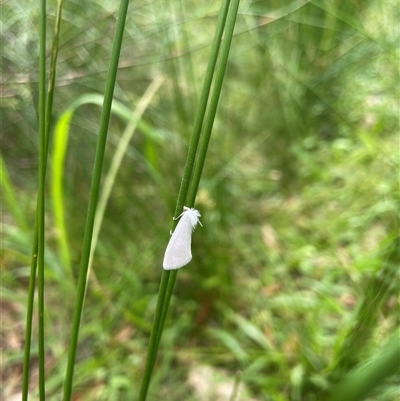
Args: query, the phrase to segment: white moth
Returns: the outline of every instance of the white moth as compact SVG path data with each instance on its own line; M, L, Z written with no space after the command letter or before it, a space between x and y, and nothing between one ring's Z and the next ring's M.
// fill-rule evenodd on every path
M176 219L180 219L171 237L165 252L163 264L163 269L168 270L178 269L189 263L192 258L191 249L191 240L192 232L198 224L202 225L198 218L202 216L198 210L184 206L183 209L183 213Z

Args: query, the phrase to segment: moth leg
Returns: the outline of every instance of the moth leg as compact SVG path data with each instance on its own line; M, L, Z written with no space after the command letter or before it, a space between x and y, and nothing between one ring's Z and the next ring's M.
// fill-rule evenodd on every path
M173 221L174 219L175 221L179 219L185 212L181 213L178 217L174 218L176 217L173 217Z

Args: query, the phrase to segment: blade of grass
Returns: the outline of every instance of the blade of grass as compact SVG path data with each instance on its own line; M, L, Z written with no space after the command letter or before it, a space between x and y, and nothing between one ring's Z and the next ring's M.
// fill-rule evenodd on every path
M159 77L153 81L139 102L130 123L129 123L122 136L108 172L104 181L103 190L100 197L98 207L96 211L90 256L89 261L89 269L90 271L91 264L96 246L99 233L106 206L118 171L130 141L143 114L150 102L161 85L164 79Z
M46 119L45 123L46 139L46 150L45 154L47 159L50 128L52 112L54 92L55 85L56 69L58 53L61 21L62 13L63 0L58 0L57 5L55 27L54 37L53 39L51 55L49 77L48 90L46 102Z
M24 358L23 370L22 387L22 401L28 401L29 372L31 347L32 325L34 302L35 287L37 268L38 237L38 217L36 213L34 229L33 247L31 257L30 279L29 284L27 307L27 313L25 327L25 335ZM38 205L39 198L37 202Z
M17 202L15 192L8 173L7 168L4 162L2 157L0 155L0 183L2 190L3 195L3 199L16 224L25 231L29 230L28 224Z
M40 400L45 400L45 378L44 323L44 272L45 210L45 188L46 158L45 154L46 148L46 135L45 128L46 106L46 90L45 86L46 74L46 0L41 0L40 5L40 37L39 60L39 161L38 193L37 214L38 249L37 251L38 275L38 348L39 352L38 356L39 360L39 392Z
M183 176L179 192L176 206L174 216L179 216L184 204L186 198L197 150L212 83L215 69L217 62L220 46L229 7L229 0L226 0L222 3L217 23L216 31L212 46L199 103L197 111L192 135L189 147ZM177 271L167 271L163 269L153 326L149 342L147 358L141 388L140 399L145 400L150 382L153 369L161 336L176 278ZM173 220L172 230L176 228L177 220Z
M63 184L62 186L64 172L63 170L68 138L68 131L69 123L72 117L74 109L69 108L66 112L63 113L57 122L54 132L54 141L51 162L51 200L54 218L54 223L56 230L60 256L64 269L65 273L72 275L71 268L71 259L69 249L67 231L65 226L63 194Z
M216 113L225 73L236 20L240 0L233 0L228 13L225 32L221 47L220 55L218 64L212 93L209 106L205 120L205 123L199 147L199 151L196 162L191 183L188 194L187 203L190 206L194 204L207 152Z
M343 372L347 372L353 368L358 362L360 353L372 337L372 333L376 326L379 313L381 306L391 293L393 293L393 283L396 283L396 276L398 264L398 258L400 246L400 237L396 235L386 238L381 251L386 260L382 267L374 274L366 284L364 297L356 311L350 327L346 328L345 335L340 337L340 345L337 350L333 359L333 366L330 375L333 380L340 378Z
M159 343L159 337L161 334L160 325L163 312L164 304L164 300L166 297L166 293L168 285L168 281L170 276L170 271L163 271L159 288L158 299L149 342L146 359L145 367L141 385L139 397L139 401L145 401L147 396L147 392L149 387L152 372L157 353L157 346Z
M42 183L39 178L39 188L37 200L37 210L39 211L40 204L43 209L43 220L44 218L44 188L47 164L47 159L54 90L60 31L62 8L62 0L59 0L56 13L55 32L53 40L50 65L50 71L47 98L45 101L45 53L46 23L46 1L41 3L40 73L39 80L39 132L41 135L40 147L42 154L39 153L39 165L42 171L38 173L42 176ZM43 288L41 298L39 293L39 323L41 317L43 321L43 312L41 315L41 301L43 306L42 313L44 306L44 220L40 224L39 213L36 213L35 219L33 245L31 260L30 278L28 294L27 311L25 330L25 342L22 387L22 401L28 400L29 370L31 345L32 327L36 275L39 247L39 233L40 229L39 225L43 224L43 256L42 254L43 267L41 271ZM40 395L45 397L44 381L40 385ZM41 330L39 325L39 356L40 354L40 334ZM44 366L42 376L44 380ZM42 345L44 353L44 341ZM43 334L44 336L44 328L42 328Z
M199 105L196 116L192 138L190 143L183 177L179 193L175 212L175 216L179 216L185 201L193 169L203 123L216 64L219 54L219 50L222 36L225 30L225 38L222 43L221 57L226 57L221 60L218 68L216 81L210 103L212 107L206 120L206 125L209 131L205 131L208 136L208 140L202 141L204 147L199 151L202 156L199 160L201 165L199 170L198 164L194 167L201 172L197 177L199 181L204 163L214 118L222 85L223 78L225 70L237 14L239 0L235 0L230 8L230 1L226 0L222 4L217 24L216 34L214 38L210 59L205 78ZM147 358L139 397L139 401L145 401L151 378L152 371L155 363L158 348L163 328L174 286L176 279L177 271L167 271L163 270L152 331L149 342ZM188 198L186 205L190 207L193 205L198 184L192 185L195 189L194 196ZM177 222L175 220L172 228L176 227ZM225 28L226 20L228 28ZM210 125L209 119L213 119Z
M219 57L219 64L217 68L216 76L208 110L206 118L202 115L204 122L204 126L203 133L196 162L190 189L187 197L186 204L189 207L193 207L204 164L212 129L213 124L215 117L224 77L236 20L237 12L240 0L234 0L229 9L229 13L226 19L226 27ZM177 274L177 270L173 270L171 273L167 291L166 290L167 297L164 302L165 306L162 316L162 321L160 327L162 331L165 321ZM180 192L178 196L177 209L174 216L178 216L184 204L179 204ZM173 229L178 222L174 221ZM217 65L214 62L213 69ZM187 191L187 187L184 189Z
M68 358L68 362L64 386L63 400L66 401L71 399L74 368L81 319L83 308L87 274L88 269L93 230L94 221L98 198L106 142L113 98L114 88L118 69L118 65L129 1L130 0L121 0L117 20L113 42L104 98L97 145L94 166L85 230L76 297L75 304Z
M136 107L133 118L126 128L121 138L107 174L105 178L102 192L99 201L95 216L92 240L87 277L87 280L89 278L94 254L101 226L105 211L117 173L119 169L131 139L142 116L147 107L164 80L164 79L158 76L150 85Z
M399 371L400 351L399 331L397 331L392 338L378 355L349 374L338 384L332 390L328 401L354 401L363 400L368 394L372 390L386 378L391 376Z
M70 126L72 118L76 110L82 105L91 104L102 106L104 100L103 96L96 94L86 94L73 101L61 115L56 124L54 131L54 137L51 161L51 200L59 250L61 255L62 262L65 267L66 273L71 273L71 262L70 249L66 224L63 187L64 171L64 164L68 143ZM130 109L114 99L111 110L114 114L130 124L129 126L135 125L140 128L144 135L152 138L152 128L142 120L136 118L132 113ZM153 176L160 187L163 183L157 176L153 171Z

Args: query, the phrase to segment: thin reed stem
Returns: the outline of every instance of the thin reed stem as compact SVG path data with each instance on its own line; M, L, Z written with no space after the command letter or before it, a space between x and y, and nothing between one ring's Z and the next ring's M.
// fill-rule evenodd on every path
M39 381L39 394L40 400L45 400L45 355L44 332L44 260L45 238L45 197L46 153L46 135L45 128L46 106L46 91L45 87L46 75L46 0L41 0L40 5L40 36L39 59L39 154L39 166L38 189L37 218L37 236L38 244L37 248L38 278L38 337Z
M187 197L188 190L194 168L201 173L196 176L199 182L204 163L214 118L224 75L236 18L239 0L234 0L232 7L229 0L225 0L222 5L217 23L217 28L205 77L188 152L183 176L175 210L174 216L179 216L186 201L186 206L190 207L194 204L195 196ZM163 270L154 320L148 348L148 352L138 401L145 401L150 383L152 373L163 328L176 279L177 271L169 271ZM203 148L201 152L202 157L196 159L197 151L204 122L211 88L218 58L220 58L216 81L210 103L213 107L207 115L213 122L207 124L207 140L202 140ZM221 38L225 33L225 37L221 44L224 50L220 52ZM197 192L198 182L191 185ZM229 21L229 28L225 29L226 21ZM173 230L178 222L174 220Z
M63 0L59 0L56 15L55 32L53 41L50 65L50 72L47 96L45 101L45 87L44 83L46 78L45 63L46 11L46 5L45 0L41 6L40 74L39 81L39 130L40 138L39 165L41 169L39 173L42 180L39 179L39 188L37 200L37 209L39 212L39 207L43 207L43 220L44 218L44 189L47 165L47 161L54 90L59 39ZM39 214L37 213L35 217L33 245L32 250L29 288L28 293L27 312L25 330L25 342L22 387L22 401L28 400L30 358L32 331L32 325L37 266L39 247ZM39 305L39 320L43 320L44 302L44 219L42 225L43 235L41 233L43 246L43 256L42 254L43 267L40 271L43 280L42 295ZM42 347L44 353L44 340L40 338L41 332L44 337L44 328L39 329L39 348L42 341ZM44 398L45 388L39 377L40 383L39 387L41 396ZM44 381L44 367L42 367L42 376Z
M108 74L107 79L98 137L90 195L85 230L78 282L72 327L68 358L68 362L64 386L63 401L71 400L75 360L78 342L79 330L82 316L90 254L94 222L99 193L101 176L109 123L111 113L111 109L120 53L129 1L130 0L121 0L115 31Z

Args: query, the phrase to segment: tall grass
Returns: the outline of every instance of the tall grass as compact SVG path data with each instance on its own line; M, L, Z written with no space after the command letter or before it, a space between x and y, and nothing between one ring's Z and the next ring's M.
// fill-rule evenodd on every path
M23 350L11 344L26 342L26 352L23 397L59 399L64 384L64 397L103 400L146 399L167 396L172 399L214 399L222 387L231 389L227 399L323 400L366 398L370 401L392 401L397 393L395 357L399 351L388 339L398 337L398 186L394 173L398 171L398 101L395 89L399 79L395 46L398 37L395 2L379 2L241 2L235 24L234 46L218 50L215 43L230 42L230 33L213 43L221 3L131 3L122 40L122 27L115 3L65 2L49 70L55 73L54 49L59 49L52 113L50 96L44 113L43 78L38 89L37 53L42 55L41 78L44 70L44 8L40 40L29 21L37 17L37 5L14 0L3 5L2 96L2 254L3 273L1 286L4 314L5 372L22 370ZM196 231L193 241L193 261L177 273L163 273L160 265L169 235L171 216L179 215L184 204L201 210L204 229ZM35 256L28 290L32 238L38 263L40 296L34 304ZM36 173L40 175L38 237L34 237ZM47 5L47 32L58 26L54 4ZM28 312L25 341L14 329ZM102 199L94 237L92 233L98 194ZM208 89L197 96L205 78L214 99L207 102ZM163 84L144 102L148 88L161 80ZM225 62L207 65L210 55L221 55ZM48 139L50 172L44 180ZM114 78L103 86L111 62ZM5 389L5 398L19 390L11 385ZM71 345L67 377L65 381L66 355ZM29 315L40 306L40 320ZM117 79L117 49L122 46ZM100 185L102 166L109 172ZM197 383L210 385L206 395ZM118 24L117 46L111 45ZM93 161L97 167L91 191ZM345 391L350 381L354 385L352 394ZM90 197L89 219L85 211Z
M121 0L116 25L109 67L106 84L98 138L90 194L83 244L75 304L73 321L71 331L71 339L69 347L68 362L64 385L63 400L67 401L71 399L75 361L78 343L78 338L83 310L91 249L95 217L99 194L105 148L106 144L112 104L121 48L129 2L129 0Z
M207 153L225 72L239 5L238 1L224 1L221 6L214 39L207 70L205 75L203 87L187 157L175 211L174 229L176 226L176 220L184 206L193 207ZM178 271L163 270L154 321L147 354L145 369L140 391L139 400L143 401L146 399L152 373L156 359L157 352L176 278ZM212 83L214 87L210 95ZM219 67L216 69L217 61ZM213 79L215 69L215 79Z

